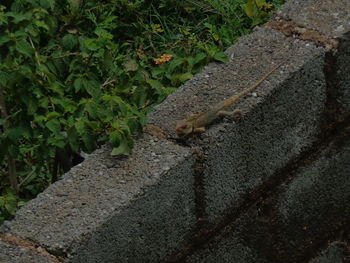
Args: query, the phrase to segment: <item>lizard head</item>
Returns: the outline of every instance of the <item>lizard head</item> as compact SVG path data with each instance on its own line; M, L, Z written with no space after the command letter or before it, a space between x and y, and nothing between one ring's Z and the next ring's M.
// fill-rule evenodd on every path
M176 126L176 131L179 137L183 137L192 133L194 129L192 122L189 122L185 120L178 120Z

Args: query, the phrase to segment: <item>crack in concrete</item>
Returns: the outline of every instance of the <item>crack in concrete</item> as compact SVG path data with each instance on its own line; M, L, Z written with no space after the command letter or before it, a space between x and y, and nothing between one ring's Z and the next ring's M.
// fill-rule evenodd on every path
M300 169L310 164L314 161L318 159L323 150L330 146L331 143L341 148L342 142L348 135L348 127L350 127L350 113L339 115L342 111L341 106L336 99L337 84L336 77L336 50L339 45L339 41L324 35L317 31L303 28L294 23L283 21L270 21L265 26L272 28L288 36L292 36L306 41L310 41L316 45L324 47L326 52L324 72L327 86L327 97L326 106L322 120L320 124L320 133L317 139L312 146L305 150L298 156L290 161L286 166L279 170L267 181L252 191L246 194L241 204L231 207L226 212L226 216L212 225L207 224L204 221L197 224L197 229L188 240L188 246L184 249L174 254L171 260L165 262L184 262L193 252L202 247L216 237L221 235L225 228L234 225L237 220L251 209L255 207L260 207L260 220L271 223L271 229L274 233L275 238L280 237L276 242L282 244L287 241L283 241L283 235L277 234L282 231L276 222L276 205L278 192L274 191L281 185L291 180ZM330 234L319 237L312 237L303 244L297 256L299 262L310 259L312 252L324 245L333 237L339 236L339 233L350 227L350 222L339 222L334 229L327 229ZM197 218L199 221L203 218L205 209L204 198L205 191L202 179L204 161L202 151L197 149L194 153L196 160L195 174L196 178L196 206ZM293 262L289 254L283 255L283 247L278 247L282 250L276 248L271 251L270 255L274 255L285 262Z
M285 36L292 37L302 40L311 42L317 46L324 47L326 51L336 50L339 45L339 40L330 37L315 30L306 28L294 22L287 21L281 20L275 20L273 21L267 22L264 26L275 30L279 32L284 34Z
M50 260L51 262L56 263L64 263L63 259L62 259L51 254L44 248L38 244L35 243L31 241L29 241L19 237L12 234L0 234L0 240L8 244L26 249L40 256L42 256Z

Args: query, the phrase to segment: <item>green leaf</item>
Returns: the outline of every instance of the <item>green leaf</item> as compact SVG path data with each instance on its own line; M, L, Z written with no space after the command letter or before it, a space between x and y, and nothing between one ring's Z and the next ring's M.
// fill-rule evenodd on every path
M96 119L98 116L98 112L96 104L95 104L92 102L90 103L85 104L84 110L87 112L88 112L89 116L93 118L94 119Z
M128 125L131 132L133 133L140 132L142 129L142 127L139 120L134 118L132 119L128 119L127 121L127 125Z
M81 136L82 139L84 143L85 147L89 153L90 152L93 151L96 146L95 143L94 138L95 138L93 134L89 130L85 130L85 131Z
M193 76L193 74L189 72L186 73L178 75L178 78L180 82L184 82L192 78Z
M43 115L36 115L33 121L35 123L39 123L40 124L44 121L46 121L46 117Z
M94 32L98 37L102 39L102 38L105 39L109 39L109 40L113 39L113 35L109 33L109 32L104 29L100 28L97 28Z
M51 7L49 8L54 9L56 0L46 0L48 7L45 8Z
M252 0L248 0L248 2L242 5L242 7L244 11L249 18L253 18L251 17L255 16L256 10L256 8Z
M77 78L76 80L75 78L73 85L76 93L80 91L83 86L83 82L81 78Z
M125 71L128 72L133 71L137 71L139 67L137 61L134 59L132 59L128 61L124 64Z
M25 126L21 125L23 126L18 125L18 126L11 128L8 131L8 137L13 141L18 141L22 138L25 137L29 137L30 135L29 131L28 130Z
M56 119L52 119L48 121L45 126L52 132L55 134L59 134L61 130L61 126L59 121Z
M131 153L132 148L131 147L128 143L128 141L124 139L124 141L123 139L118 147L114 147L111 153L112 156L119 155L130 155Z
M50 86L50 90L51 90L61 96L64 96L64 91L63 86L58 82L57 81L53 82Z
M156 78L158 76L165 73L165 70L162 68L156 68L151 71L152 77Z
M7 193L3 196L4 206L8 213L12 215L14 215L17 209L17 199L15 193L12 192L14 191L7 191Z
M224 63L227 62L228 62L228 60L227 56L224 52L220 51L218 52L216 52L213 57L216 60Z
M148 79L146 82L154 89L158 89L162 87L163 85L159 81L151 79Z
M20 207L24 206L27 202L28 201L19 201L17 205L19 207Z
M170 81L171 79L172 84L176 86L192 78L193 76L193 74L189 72L182 74L175 74L170 76Z
M23 14L12 12L8 12L7 14L8 16L13 18L12 22L16 24L17 24L23 21L27 20L31 20L32 18L32 14L31 12L27 12Z
M119 145L121 141L121 137L122 138L120 133L116 131L114 131L110 133L109 136L109 142L113 145Z
M74 13L78 11L79 9L80 4L82 0L68 0L67 2L69 3L71 10L72 13Z
M176 58L172 60L171 59L169 67L169 71L172 72L186 61L185 60L184 58Z
M4 25L8 24L8 16L7 14L2 12L2 6L0 6L0 25L6 24Z
M75 127L71 127L67 132L67 137L69 144L73 151L78 152L80 148L79 138L77 130L76 131Z
M141 107L145 105L148 95L148 91L146 87L139 86L138 88L137 86L133 92L132 97L132 102L134 102L137 106Z
M29 56L27 57L32 57L33 53L33 49L28 42L24 40L19 40L21 41L16 42L16 50L24 55Z
M85 47L89 50L92 51L97 51L100 47L97 43L95 39L86 39L84 42Z
M255 0L255 1L257 5L260 9L272 9L273 7L273 5L269 3L266 2L266 0Z
M12 40L11 39L8 35L4 35L0 37L0 46L3 45L3 44L8 42Z
M98 83L92 80L82 79L82 84L85 90L91 97L95 98L99 97L99 96L101 92L99 88L99 87Z
M46 115L46 119L49 120L59 117L61 115L57 112L50 112Z
M74 101L66 97L54 97L50 100L55 104L57 104L61 106L64 110L64 112L74 113L78 106Z
M78 42L76 37L75 36L71 34L69 34L65 35L62 39L62 43L63 47L67 50L71 50L76 46Z
M207 54L206 54L202 52L197 54L196 55L194 58L194 64L200 63L207 58Z
M77 118L74 124L74 126L76 130L79 135L83 134L85 131L85 126L84 119L82 118Z
M0 85L7 86L7 83L11 78L10 74L6 72L1 72L0 70Z
M45 22L38 20L36 21L34 21L34 23L38 28L42 28L46 30L47 31L49 31L49 27Z

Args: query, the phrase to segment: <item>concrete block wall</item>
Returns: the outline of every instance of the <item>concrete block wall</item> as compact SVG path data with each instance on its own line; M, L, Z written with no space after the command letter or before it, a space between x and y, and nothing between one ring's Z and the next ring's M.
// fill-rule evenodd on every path
M350 3L346 0L290 0L282 7L271 21L241 39L227 51L230 61L224 64L212 63L172 94L150 114L147 130L136 142L132 155L127 158L111 157L108 144L97 151L17 212L15 219L2 225L0 236L0 262L249 262L349 262L350 190L350 15ZM231 108L241 110L242 116L237 119L223 118L216 121L202 134L183 140L177 138L175 132L176 121L191 114L207 110L214 104L252 85L276 64L284 61L283 65L254 91Z

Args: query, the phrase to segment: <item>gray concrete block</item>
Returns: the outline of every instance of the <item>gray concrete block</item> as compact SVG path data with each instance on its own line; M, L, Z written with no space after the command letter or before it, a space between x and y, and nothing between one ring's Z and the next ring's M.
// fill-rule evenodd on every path
M0 239L0 263L54 263L54 261L52 261L48 258L43 256L28 249L21 247L16 246L3 242Z
M331 148L324 152L320 158L307 167L301 168L298 176L283 189L283 193L280 197L278 211L280 220L285 225L291 239L299 239L311 234L315 235L320 234L321 229L332 229L342 222L350 217L350 141L350 137L347 131L343 140L334 144Z
M324 51L320 48L316 48L311 44L297 40L292 42L281 34L269 29L260 29L250 35L242 38L238 43L228 50L232 60L224 65L210 65L197 77L169 98L170 102L161 105L152 117L151 122L173 134L173 130L168 129L178 119L184 118L190 114L206 110L214 103L226 98L240 90L250 86L258 80L276 63L291 56L291 58L254 92L255 96L250 95L234 106L243 112L243 118L236 123L231 120L219 120L195 141L203 149L205 164L203 171L203 181L205 196L206 214L211 221L222 215L227 208L240 201L243 194L268 179L271 175L313 142L317 134L321 115L323 114L326 97L326 86L323 71ZM168 123L162 124L157 120L163 120L162 113L170 117ZM186 101L182 98L192 98Z
M268 227L260 222L256 222L256 214L253 212L249 212L227 226L219 232L211 239L204 243L186 258L183 262L193 263L196 262L214 263L218 262L257 263L282 262L269 257L273 243L270 236Z
M248 87L260 79L274 65L291 56L287 63L275 72L274 76L284 75L286 79L288 74L281 74L286 71L289 73L297 70L301 63L308 61L308 57L303 57L308 50L315 52L314 56L323 57L323 49L316 49L312 44L297 40L292 40L273 30L265 28L262 28L250 35L242 37L240 41L226 51L230 60L228 63L211 63L201 72L188 81L173 93L169 95L163 103L155 107L153 111L149 114L149 123L158 126L163 130L171 137L176 137L175 128L177 120L185 119L192 114L202 112L207 110L215 104ZM270 78L254 92L254 96L247 96L244 100L246 104L256 104L260 102L262 97L266 95L263 87L269 82L274 81ZM320 77L316 84L320 82L324 82L324 78ZM250 107L244 106L243 110L247 111ZM242 106L241 103L237 106Z
M346 247L347 247L346 243L338 241L337 241L330 243L327 248L322 251L319 255L310 261L308 262L311 263L343 263L348 261L345 261L347 256L345 252L347 250Z
M344 113L350 113L350 54L350 31L344 37L341 43L337 53L336 60L334 60L334 73L333 78L335 86L334 91L334 98L337 104L340 104L340 111Z
M313 29L331 37L340 38L346 33L350 31L350 18L349 14L350 8L350 2L346 0L333 0L329 1L309 0L289 0L278 10L277 10L275 18L294 22L308 29Z
M234 235L224 235L226 236L219 239L221 240L216 239L211 243L203 249L195 251L191 256L187 258L185 262L190 263L218 263L216 262L223 263L266 263L270 262L258 255L257 251L248 246L238 237Z
M205 68L203 72L184 84L180 89L169 96L164 103L158 106L150 116L150 123L159 126L171 136L175 136L175 130L176 120L183 119L192 114L207 110L214 104L251 85L258 80L272 67L273 63L279 63L282 59L291 58L255 91L253 96L248 96L235 106L243 111L244 115L243 120L236 123L224 121L210 127L202 136L198 144L203 147L205 157L204 180L206 212L210 219L220 216L226 208L239 201L244 193L260 184L302 150L313 142L318 131L320 118L324 110L326 97L326 85L323 71L324 52L322 48L316 48L312 44L297 40L292 40L273 30L264 28L257 30L252 34L243 38L227 51L231 61L225 64L211 64Z
M294 176L281 185L271 189L271 196L254 202L236 218L232 218L230 223L217 230L213 237L197 245L197 249L187 257L186 262L281 262L289 263L304 262L311 250L316 251L330 240L342 232L342 225L350 216L350 165L350 137L345 135L332 142L322 151L303 167L294 171L290 171ZM320 256L315 258L316 262L347 262L338 260L346 255L336 245L323 252Z
M296 23L308 29L312 29L331 37L337 38L340 43L335 59L327 61L330 63L329 67L333 68L333 70L330 74L330 78L332 78L337 89L333 91L334 100L340 104L341 111L346 112L350 112L350 68L349 64L350 58L350 1L346 0L318 1L320 0L289 0L282 8L277 11L276 19L282 19Z
M159 140L147 135L137 141L132 155L122 161L110 155L111 148L105 147L96 151L81 165L72 169L62 180L52 185L18 212L14 220L6 224L5 231L18 236L44 245L50 253L64 257L73 262L156 262L169 254L176 248L181 247L184 237L195 225L194 193L192 168L193 162L191 151L165 140Z

